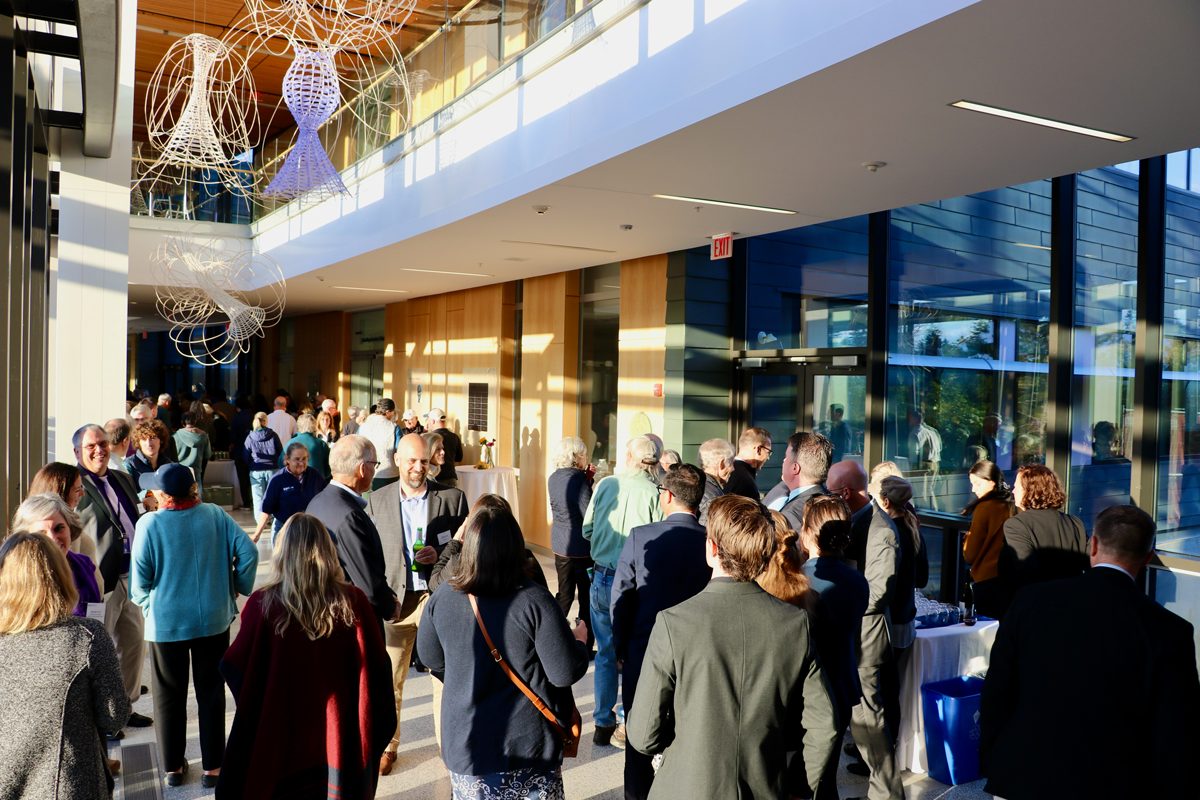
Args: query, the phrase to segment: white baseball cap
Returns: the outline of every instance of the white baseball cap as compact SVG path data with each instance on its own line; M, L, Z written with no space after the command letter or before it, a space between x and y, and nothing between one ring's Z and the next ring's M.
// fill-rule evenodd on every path
M401 419L404 421L417 418L417 415L414 410L410 408L411 409L406 409Z

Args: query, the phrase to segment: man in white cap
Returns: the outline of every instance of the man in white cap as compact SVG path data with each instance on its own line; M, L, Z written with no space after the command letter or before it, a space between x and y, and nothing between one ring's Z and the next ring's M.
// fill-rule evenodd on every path
M412 433L423 434L426 429L420 424L418 415L412 408L405 409L399 429L399 436L407 435Z
M458 481L455 465L463 460L464 454L461 440L458 435L445 426L446 415L444 409L434 408L427 413L427 423L424 429L428 432L436 432L442 437L445 454L445 463L438 474L437 483L457 488Z

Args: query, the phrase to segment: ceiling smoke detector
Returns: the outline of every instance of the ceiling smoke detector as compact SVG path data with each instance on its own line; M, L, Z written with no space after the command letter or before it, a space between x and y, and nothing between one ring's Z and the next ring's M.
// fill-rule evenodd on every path
M633 225L629 224L623 224L619 226L622 231L629 231L633 230Z
M878 171L879 169L887 166L887 162L877 161L870 162L865 162L861 165L869 171L873 173Z
M542 216L546 215L549 210L550 210L550 206L540 205L536 205L531 207L537 215Z

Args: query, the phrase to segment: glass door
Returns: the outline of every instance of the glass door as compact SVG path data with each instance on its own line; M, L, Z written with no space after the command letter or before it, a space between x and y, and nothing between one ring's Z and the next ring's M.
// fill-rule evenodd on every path
M737 436L748 427L761 427L770 432L773 444L773 454L757 475L759 491L765 494L781 480L781 469L788 437L799 430L817 431L828 437L834 444L833 461L852 460L862 463L866 422L866 374L859 368L836 367L822 359L815 358L802 363L787 361L762 363L758 360L745 359L738 365L741 374Z

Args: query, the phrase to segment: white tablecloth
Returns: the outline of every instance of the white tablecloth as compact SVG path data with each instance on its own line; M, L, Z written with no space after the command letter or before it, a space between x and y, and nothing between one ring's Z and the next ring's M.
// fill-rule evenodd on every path
M939 628L917 630L916 639L900 667L900 697L902 717L897 746L897 762L899 767L915 773L926 773L928 769L924 728L921 688L923 684L986 671L999 622L994 621L977 623L973 628L960 624Z
M472 466L457 466L456 470L458 477L458 488L464 492L469 505L473 505L476 499L484 494L492 493L506 498L519 522L521 518L518 500L517 473L515 469L510 467L498 467L482 470L476 469Z
M238 478L234 460L210 461L205 468L203 484L208 485L233 485L233 507L237 508L243 505L240 489L240 483Z

